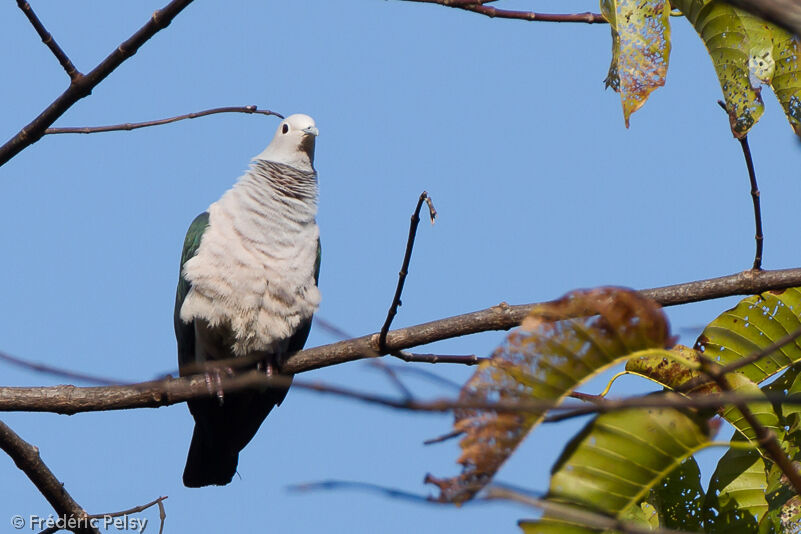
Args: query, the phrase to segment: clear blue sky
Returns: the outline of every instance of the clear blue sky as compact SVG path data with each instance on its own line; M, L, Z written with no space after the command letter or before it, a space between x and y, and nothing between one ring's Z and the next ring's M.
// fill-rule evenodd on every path
M422 190L429 190L441 217L434 227L422 223L397 327L510 302L523 303L555 298L574 288L610 284L644 288L722 275L749 268L753 253L753 224L746 172L740 151L717 104L721 92L703 45L686 20L673 18L674 45L666 87L656 92L625 130L618 95L602 89L610 54L609 27L494 20L437 6L378 0L283 1L265 2L196 2L56 124L80 126L147 120L219 106L254 104L286 113L309 113L320 128L316 159L321 189L319 221L323 242L320 316L357 336L379 329L393 292L413 204ZM0 349L31 360L131 381L150 379L176 369L172 311L181 244L189 222L232 184L271 137L278 119L229 114L134 132L46 137L0 169ZM533 514L517 504L438 508L345 491L293 494L285 489L291 484L332 478L369 482L421 493L434 492L422 484L424 474L456 474L457 442L427 447L421 441L449 431L450 416L402 413L294 389L240 457L239 476L228 487L189 491L180 482L192 425L186 406L76 415L4 414L0 417L33 444L73 496L91 513L117 511L168 494L166 532L517 532L516 520ZM772 93L765 89L766 115L750 136L764 203L765 268L801 266L797 214L801 188L801 151ZM1 138L5 142L66 87L67 78L12 1L0 4ZM88 70L141 25L162 2L34 2L39 16L81 70ZM499 480L545 491L550 465L581 422L538 428L499 474ZM53 511L9 458L0 457L0 526L16 513L46 515ZM366 391L394 393L391 383L363 361L313 372L303 377ZM673 326L687 344L700 327L737 299L669 309ZM434 344L425 351L487 355L504 337L498 332ZM49 385L63 380L2 366L2 384ZM541 11L598 10L594 2L536 2ZM417 365L456 381L467 379L470 368ZM410 386L423 397L450 393L404 374ZM612 392L618 396L643 388L636 380L624 380ZM308 347L335 341L324 330L313 329ZM716 453L705 453L702 467L708 476ZM137 515L152 520L147 532L155 532L156 510ZM518 1L508 7L532 7L535 3Z

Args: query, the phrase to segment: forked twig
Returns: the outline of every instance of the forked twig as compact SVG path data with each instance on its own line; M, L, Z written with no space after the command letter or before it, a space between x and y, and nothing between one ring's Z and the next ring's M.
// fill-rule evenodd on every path
M78 73L71 78L71 82L67 89L44 109L36 118L0 147L0 166L2 166L27 147L38 141L44 134L45 130L78 101L90 94L95 87L125 61L136 53L140 47L158 32L167 27L178 14L192 2L192 0L172 0L163 8L153 13L147 22L128 39L116 47L109 55L87 74ZM52 45L48 45L52 51Z
M51 505L59 518L73 519L79 525L72 531L78 534L99 534L98 530L92 526L85 511L72 497L67 491L64 486L42 460L38 448L25 441L4 423L0 420L0 448L8 454L19 469L23 471L40 492Z

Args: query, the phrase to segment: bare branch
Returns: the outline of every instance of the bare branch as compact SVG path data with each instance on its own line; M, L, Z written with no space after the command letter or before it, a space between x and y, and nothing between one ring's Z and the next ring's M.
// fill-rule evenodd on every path
M21 9L43 42L50 50L59 62L72 81L81 74L76 68L66 54L56 42L52 36L46 29L32 9L29 3L24 0L17 0L18 7Z
M491 18L498 18L531 21L556 22L589 23L607 23L606 19L601 14L588 12L582 13L566 14L541 13L500 9L485 5L486 1L483 2L479 0L469 2L462 0L404 0L412 2L436 4L448 7L469 11L487 16Z
M432 354L410 353L403 351L397 351L390 354L406 362L425 363L452 363L466 365L476 365L489 358L479 357L475 355L450 355Z
M111 513L93 514L88 517L94 518L119 517L132 514L141 512L160 503L169 497L166 496L162 496L146 504L133 507L126 510Z
M22 470L55 510L57 516L74 520L76 527L70 529L79 534L99 534L98 530L91 526L88 515L66 490L63 485L43 462L36 447L26 442L9 427L0 420L0 448L10 456L20 470Z
M142 408L156 408L183 402L192 398L215 397L219 391L230 392L248 389L289 385L289 378L279 375L268 376L258 370L223 379L211 389L204 376L200 375L127 385L92 387L77 387L68 385L44 387L0 387L0 411L52 412L62 414ZM606 399L591 405L571 403L560 404L560 400L504 400L493 402L448 399L420 400L409 398L397 398L356 391L324 383L295 380L291 387L341 397L406 411L442 413L457 409L492 410L502 413L541 413L545 410L566 411L572 417L594 413L604 413L634 408L671 407L702 408L718 408L735 403L765 402L766 397L731 393L685 396L670 392L622 399ZM782 404L801 405L801 398L769 393L767 399L772 402Z
M493 330L507 330L517 326L530 311L541 304L510 305L503 303L488 309L438 320L392 331L387 334L386 350L392 352L451 338ZM769 271L748 271L718 278L686 283L639 291L645 296L654 300L663 306L669 306L736 295L746 295L801 285L801 268ZM282 368L282 372L294 374L314 369L369 357L381 354L378 343L379 333L301 351L289 357Z
M456 355L418 354L399 352L404 349L446 339L493 330L507 330L518 325L531 310L545 303L510 306L504 302L494 307L479 311L429 322L387 332L387 350L399 353L402 359L412 362L474 364L483 360L473 355L464 356ZM752 294L801 285L801 269L787 269L772 271L748 271L718 278L639 291L645 296L653 299L664 306L668 306L735 295ZM290 356L280 369L287 374L294 374L351 361L379 356L378 341L379 333L303 350ZM245 357L216 362L217 365L237 367L249 363ZM80 374L80 378L102 383L107 379ZM40 369L48 367L37 364L26 364L26 366ZM190 372L201 372L206 369L198 368Z
M38 372L62 377L95 384L104 385L121 384L126 382L109 378L86 374L62 368L39 363L32 362L1 352L0 353L0 359L16 366L32 370Z
M760 192L757 184L752 156L748 142L747 135L738 139L744 155L750 180L755 224L755 239L756 245L755 256L753 266L753 270L761 270L763 253L763 242L764 238L763 234L762 225L760 201Z
M404 257L399 275L395 293L384 323L380 331L378 341L378 353L387 353L386 346L386 337L393 320L401 303L401 297L410 262L416 236L417 229L420 219L419 215L423 202L427 201L429 208L432 225L436 217L436 211L426 191L423 191L420 196L415 209L411 217L410 225Z
M167 124L183 120L197 118L215 114L226 113L238 113L271 115L283 119L284 116L276 112L269 110L260 110L256 105L247 105L249 106L227 107L221 107L200 111L168 118L136 123L128 123L104 126L80 127L65 127L47 128L44 133L45 135L58 134L84 134L117 131L128 131L148 127Z
M762 228L760 200L760 194L756 179L754 166L752 157L746 134L741 137L736 137L740 144L744 155L751 186L751 192L755 222L755 236L756 248L754 261L752 269L757 270L761 270L763 250L763 242L764 238ZM729 115L729 112L724 101L718 99L717 104Z
M158 32L167 27L178 14L193 1L191 0L173 0L163 8L153 13L149 21L144 25L127 40L114 49L105 59L86 75L78 74L74 76L68 88L39 115L0 148L0 167L6 163L24 149L39 140L44 134L45 130L79 100L89 95L93 89L121 64L136 53L140 47Z

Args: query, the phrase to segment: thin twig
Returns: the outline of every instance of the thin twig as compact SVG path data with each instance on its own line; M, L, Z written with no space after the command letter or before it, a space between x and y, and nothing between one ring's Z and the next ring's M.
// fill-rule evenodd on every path
M169 497L166 496L162 496L146 504L133 507L126 510L110 513L92 514L87 517L94 518L119 517L141 512L160 503Z
M313 325L318 327L327 332L332 336L340 340L345 340L354 337L333 323L316 315L313 318Z
M82 75L76 68L63 50L56 42L50 33L48 32L27 1L23 0L17 0L18 7L21 9L45 45L49 48L69 77L73 80Z
M383 361L379 359L371 359L366 362L373 367L378 369L384 373L390 381L399 391L402 396L406 398L413 398L413 395L411 391L400 379L394 369L393 369Z
M40 363L32 362L16 357L0 351L0 359L8 363L40 373L63 377L87 383L102 385L110 385L131 383L128 381L123 381L95 375L86 374L62 368Z
M745 158L750 180L755 223L755 236L756 248L753 266L753 270L761 270L763 251L763 241L764 239L762 225L760 201L760 192L757 184L752 156L746 135L738 139Z
M622 521L571 505L557 503L536 497L527 492L502 485L494 485L488 487L483 496L461 504L471 506L500 500L511 501L545 510L553 517L573 523L603 530L607 529L632 534L687 534L676 530L645 528L630 522ZM433 505L449 506L453 503L439 501L430 497L394 488L363 482L335 480L327 480L289 486L290 491L306 492L311 491L348 489L377 493L392 498Z
M387 353L386 346L386 337L393 320L401 303L401 298L406 276L407 276L417 230L420 219L419 214L424 202L428 201L430 216L432 224L436 217L436 213L426 191L423 191L420 196L415 209L411 217L410 225L404 257L399 275L395 293L384 323L380 331L378 341L378 351L381 353Z
M197 118L215 114L226 113L238 113L271 115L283 119L284 116L276 112L269 110L260 110L256 105L250 105L246 106L236 106L215 108L168 118L136 123L127 123L114 125L83 127L59 127L46 129L44 135L57 134L85 134L116 131L128 131L148 127L167 124L183 120Z
M503 9L482 5L487 2L476 1L468 2L461 0L405 0L412 2L436 4L444 6L473 12L487 16L491 18L498 18L531 21L554 22L583 23L593 24L594 23L606 23L607 21L601 14L588 12L568 14L540 13L524 11L519 11Z
M752 270L761 270L763 251L763 236L760 201L760 193L758 187L751 153L746 134L737 138L741 146L744 156L750 181L755 223L755 236L756 248ZM721 99L716 102L729 115L726 105Z
M421 367L417 366L412 366L398 365L396 366L391 366L398 374L416 375L433 383L444 387L451 390L460 391L462 384Z
M435 364L438 363L449 363L460 364L469 366L476 365L489 358L479 357L475 355L452 355L411 353L404 351L396 351L390 354L406 362L427 363Z
M46 129L50 126L74 104L91 93L93 89L121 64L136 53L140 47L158 32L167 27L178 14L192 2L192 0L173 0L163 8L153 13L149 20L128 39L115 48L105 59L86 75L78 74L73 78L68 88L31 122L23 128L0 148L0 166L5 164L25 148L36 142L43 136Z
M79 534L99 534L98 530L90 525L88 514L72 497L39 456L39 449L25 441L4 423L0 420L0 448L10 456L17 466L26 475L55 510L58 517L62 518L73 519L76 526L72 531Z

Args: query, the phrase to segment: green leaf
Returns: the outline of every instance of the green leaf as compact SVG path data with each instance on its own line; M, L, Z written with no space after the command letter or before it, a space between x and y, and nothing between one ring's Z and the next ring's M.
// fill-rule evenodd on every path
M750 77L749 64L752 49L760 56L769 45L769 37L758 31L750 34L748 29L754 27L750 22L754 17L723 2L704 0L674 0L674 4L684 14L694 27L704 42L711 58L722 88L730 118L730 124L733 134L737 137L744 137L762 115L764 107L760 93L760 86Z
M698 370L700 357L695 350L679 345L668 351L650 351L627 361L626 370L653 380L670 389L680 389L691 380L696 380L702 376ZM764 426L774 431L779 437L783 437L784 431L773 405L765 398L765 402L754 402L747 404L750 410ZM732 392L748 396L765 396L764 392L753 382L741 373L735 372L727 374L726 380ZM719 414L747 437L749 441L756 441L755 432L735 406L728 405L718 410ZM684 393L693 394L716 394L721 389L713 382L706 380Z
M797 495L779 467L775 464L768 470L766 495L768 504L768 511L762 518L759 527L759 533L792 533L801 531L801 498ZM798 462L793 462L796 468L800 468Z
M782 417L784 417L789 428L788 433L795 434L801 430L801 404L781 404ZM787 390L788 397L796 400L801 398L801 373L797 373L795 368L789 370L785 375L789 374L794 370L792 382ZM771 386L777 384L784 385L778 378ZM799 447L800 443L795 446Z
M801 41L797 38L780 28L772 27L773 55L772 59L775 63L775 69L771 84L775 94L783 107L787 117L796 134L801 136Z
M703 530L703 509L704 493L701 483L701 474L697 463L693 457L689 457L651 489L646 503L640 505L650 505L654 511L653 517L657 520L651 523L652 527L657 527L696 532Z
M765 402L751 402L746 405L752 413L764 427L773 431L780 440L784 435L784 428L780 425L778 417L773 406L768 400L763 391L753 382L741 374L735 372L727 375L726 380L732 392L745 396L765 396ZM720 412L721 416L741 432L751 442L756 444L758 440L755 431L744 418L739 409L732 405L727 405Z
M739 138L744 137L761 116L764 109L761 94L761 84L771 85L783 107L792 127L801 136L801 57L798 40L783 29L719 0L673 0L673 5L681 10L694 27L704 42L712 60L725 97L732 133Z
M698 339L695 348L703 352L704 356L722 365L726 365L767 347L778 340L801 327L801 291L798 287L768 292L742 299L735 307L723 313L707 326ZM758 384L797 362L801 361L801 340L796 339L793 343L786 344L769 355L738 370L754 382Z
M765 494L767 486L765 461L757 450L730 448L719 461L710 481L704 504L704 518L707 531L713 533L741 533L756 532L759 519L766 513L768 506ZM743 438L736 432L732 439L733 442L742 442Z
M651 92L664 85L669 62L670 46L670 3L666 0L601 0L600 5L602 13L610 23L613 46L612 53L613 58L605 84L620 94L622 103L626 127L629 127L630 116L644 104Z
M662 311L656 304L633 291L615 287L573 292L557 301L539 306L523 321L521 328L510 333L505 344L498 349L489 360L483 362L462 389L459 401L475 403L510 403L515 406L534 400L558 401L584 381L641 350L665 346L670 338L668 324ZM466 434L461 442L462 454L458 461L464 466L461 475L447 479L426 478L441 489L440 501L462 502L471 498L490 481L497 470L534 426L542 420L547 410L503 411L476 409L455 412L454 430Z
M568 445L553 469L547 500L572 504L615 518L625 517L631 507L638 506L664 479L667 483L659 487L655 492L663 506L661 520L675 525L682 522L687 527L698 526L699 517L700 482L690 463L683 470L673 471L692 455L709 444L709 428L705 419L693 413L670 408L657 409L633 409L599 415L584 428ZM546 512L541 520L530 525L526 532L555 532L566 525L564 521L553 517ZM695 516L682 519L672 515L682 508ZM680 504L676 502L686 488L691 488L686 503ZM675 480L665 479L666 475L676 472Z

